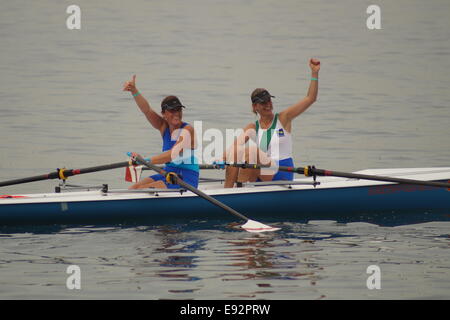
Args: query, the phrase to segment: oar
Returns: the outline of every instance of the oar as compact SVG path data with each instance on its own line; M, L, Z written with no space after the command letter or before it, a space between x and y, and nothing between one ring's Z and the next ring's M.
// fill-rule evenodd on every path
M347 178L366 180L381 181L403 184L421 185L425 186L438 187L450 188L450 183L430 181L419 180L399 178L383 176L352 173L318 169L313 166L310 166L302 168L284 167L279 167L279 170L286 171L291 171L299 173L309 177L322 176L331 176Z
M173 172L168 172L161 168L150 163L142 158L140 155L134 154L134 158L138 164L144 165L162 175L165 176L168 181L173 184L177 184L186 189L196 194L200 197L208 201L230 213L243 220L248 221L240 227L244 229L249 232L261 232L276 231L281 229L279 228L275 228L250 219L247 217L228 206L188 184L181 179Z
M45 180L54 179L60 179L64 180L71 176L82 174L95 172L113 169L130 166L132 164L129 160L125 162L121 162L98 166L79 169L57 169L56 171L41 175L24 178L0 182L0 187L19 184Z
M370 175L353 173L334 171L315 168L314 166L298 167L279 166L278 169L280 171L292 172L304 175L308 177L325 176L331 176L347 178L366 180L381 181L403 184L421 185L426 186L437 187L450 188L450 183L442 182L407 179L374 175ZM225 165L243 168L250 168L257 169L266 168L270 166L252 164L247 164L226 164ZM213 168L220 168L220 165L209 165Z

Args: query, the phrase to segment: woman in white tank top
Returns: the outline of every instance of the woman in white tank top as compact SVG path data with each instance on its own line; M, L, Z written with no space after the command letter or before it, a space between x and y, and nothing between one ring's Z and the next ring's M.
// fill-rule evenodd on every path
M223 157L223 161L230 162L243 163L243 162L263 164L270 164L274 167L281 166L294 166L292 155L292 138L291 133L292 121L316 101L318 92L318 75L320 68L320 61L315 59L310 59L309 64L312 74L309 88L306 97L289 107L278 113L273 112L272 96L265 88L257 88L251 93L252 111L260 117L256 122L250 123L244 128L244 133L236 139L234 143L226 152ZM228 166L226 170L225 188L233 187L236 182L257 181L293 180L293 173L278 171L275 172L269 169L245 169ZM246 142L251 138L256 144L256 146L245 146Z

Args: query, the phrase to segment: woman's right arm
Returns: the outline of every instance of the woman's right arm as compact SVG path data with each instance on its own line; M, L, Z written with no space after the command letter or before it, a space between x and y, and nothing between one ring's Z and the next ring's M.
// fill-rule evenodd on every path
M133 76L132 80L125 83L122 91L127 91L131 92L133 96L135 101L139 108L146 117L147 119L154 128L160 131L164 123L164 119L157 113L151 108L149 103L137 89L135 83L136 75Z
M234 140L232 145L225 151L222 157L222 160L226 162L227 161L231 161L238 162L236 158L239 149L243 147L250 138L255 139L256 132L256 128L255 123L250 123L244 128L242 133Z

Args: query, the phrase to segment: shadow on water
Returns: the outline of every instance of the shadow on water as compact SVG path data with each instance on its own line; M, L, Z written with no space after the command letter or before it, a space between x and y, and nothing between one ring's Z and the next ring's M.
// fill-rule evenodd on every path
M130 229L136 232L145 232L153 230L172 230L166 232L173 233L179 233L183 232L188 233L206 230L215 230L223 232L247 232L240 227L244 222L225 222L222 220L212 220L195 220L170 223L152 224L147 225L138 222L105 224L76 224L32 225L24 225L0 226L0 235L6 236L9 234L15 234L26 233L39 235L40 234L57 234L62 232L66 233L70 230L78 230L76 232L92 233L97 232L107 232L111 230ZM278 232L263 233L276 235L281 238L287 234L304 239L318 240L330 237L330 235L324 235L316 234L312 235L305 232L299 232L299 226L308 224L308 222L302 223L295 221L277 222L272 219L268 222L271 226L281 228ZM332 237L338 237L341 235L335 234ZM324 220L325 224L331 220ZM294 230L296 234L292 233Z
M326 231L322 232L314 225L304 225L296 223L273 224L283 229L277 232L256 234L243 231L236 232L236 224L213 224L211 229L200 229L187 231L186 226L174 225L161 226L151 230L157 238L159 245L151 250L157 257L153 259L153 268L157 270L153 276L160 281L169 281L174 285L168 285L167 294L173 294L179 297L201 291L205 282L218 281L231 284L224 286L222 295L233 298L252 298L267 294L274 294L278 292L280 284L295 289L299 285L287 280L295 280L306 281L310 286L314 286L321 277L318 273L324 268L314 261L312 256L322 250L315 247L317 242L327 239L346 237L352 237L352 235ZM228 292L226 288L242 281L250 281L251 285L256 286L254 291ZM326 221L325 225L336 226L340 225L332 221ZM181 290L175 283L192 283L183 285ZM140 255L148 252L144 249ZM324 226L324 221L319 223Z

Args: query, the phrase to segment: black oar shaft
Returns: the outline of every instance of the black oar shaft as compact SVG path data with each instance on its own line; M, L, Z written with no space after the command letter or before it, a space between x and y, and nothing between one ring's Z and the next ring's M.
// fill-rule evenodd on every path
M79 169L57 169L56 171L41 175L30 177L0 182L0 187L25 183L45 180L54 179L65 179L68 177L76 175L101 171L125 167L129 166L131 162L127 161L125 162L121 162L105 165L98 166Z
M379 181L392 182L402 184L408 184L438 187L450 188L450 183L431 181L427 181L408 179L389 177L373 175L369 175L352 173L333 171L314 168L310 169L309 176L317 175L320 176L331 176L356 179L369 180Z
M125 162L112 163L112 164L97 166L80 169L73 169L65 171L64 175L66 176L70 176L78 174L82 174L95 172L108 170L125 167L130 166L130 162L129 161L125 161ZM66 172L68 173L70 174L66 174Z
M25 178L15 179L2 182L0 182L0 187L6 186L19 184L31 182L40 181L49 179L53 179L57 178L57 172L52 172L52 173L36 176Z
M304 176L330 176L348 178L364 180L380 181L397 183L402 184L408 184L438 187L450 188L450 183L432 181L428 181L409 179L390 177L374 175L369 175L353 173L335 171L320 169L310 166L302 168L302 167L294 168L296 167L281 167L280 165L279 170L293 172L306 175Z
M235 210L201 191L180 179L175 174L170 177L174 180L172 183L177 184L186 189L196 194L204 199L225 210L239 218L243 220L248 220L250 219ZM138 163L142 164L164 176L167 176L168 172L159 167L152 164L144 160L141 156L137 155L136 159Z

